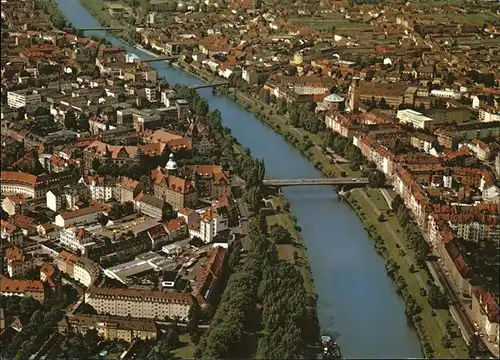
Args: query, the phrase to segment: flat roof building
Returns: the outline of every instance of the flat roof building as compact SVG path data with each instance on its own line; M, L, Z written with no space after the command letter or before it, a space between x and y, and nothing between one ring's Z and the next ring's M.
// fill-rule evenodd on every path
M431 123L433 119L423 115L419 112L409 109L403 110L398 110L397 117L401 123L409 124L413 126L414 128L419 129L430 129Z

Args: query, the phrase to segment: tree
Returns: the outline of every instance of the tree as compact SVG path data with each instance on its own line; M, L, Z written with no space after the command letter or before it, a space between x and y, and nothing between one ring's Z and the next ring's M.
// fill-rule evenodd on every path
M29 316L38 309L40 309L40 304L35 300L31 298L23 297L20 301L20 313L25 316Z
M89 349L95 349L97 346L100 339L98 332L96 329L90 329L88 330L87 330L84 337L84 341L86 345Z
M428 301L432 308L437 309L443 309L448 307L448 301L446 297L439 288L438 286L434 285L432 285L429 290Z
M400 195L396 195L392 201L391 204L391 208L393 211L397 211L400 207L401 206L404 204L402 199Z
M271 227L270 232L270 236L273 241L277 244L287 244L291 243L292 239L290 234L288 230L282 226L277 224L275 224Z
M80 113L77 119L77 127L80 131L84 132L88 132L90 128L89 122L89 118L84 112Z
M376 171L372 171L368 176L368 179L370 187L377 188L382 187L385 185L386 179L384 173L379 170L374 170Z
M113 204L111 209L109 213L108 214L111 219L116 220L122 217L122 212L120 204Z
M201 317L201 311L200 307L196 304L194 304L190 309L188 315L188 319L187 330L189 334L189 335L194 336L192 335L199 332L198 327L199 321Z
M262 192L259 187L252 187L250 188L245 190L244 197L245 202L248 204L250 210L254 212L256 212L260 209L263 197Z
M126 201L122 206L122 213L125 217L126 216L133 214L135 211L134 203L131 201Z
M229 258L228 262L229 268L231 272L235 272L237 268L240 263L241 257L241 250L242 248L241 241L237 240L236 239L233 243L232 249Z
M92 169L97 172L99 169L101 165L99 159L95 158L94 160L93 158L91 165L92 165Z
M66 348L66 354L67 358L74 359L85 359L89 358L90 352L85 343L82 335L78 333L68 340Z
M450 348L452 344L452 339L448 336L450 335L444 334L441 340L441 343L444 348Z
M148 359L157 360L164 360L171 359L173 358L170 349L168 345L165 341L158 341L154 347L150 350L147 357Z
M100 213L97 217L97 220L102 227L105 227L109 220L108 215L107 217L104 213Z
M73 111L68 111L65 116L64 119L64 125L66 129L73 130L78 130L78 125L75 114Z
M417 314L421 311L421 307L413 297L414 296L409 295L408 296L406 299L406 305L405 312L408 316L412 316Z
M169 329L165 338L165 342L166 344L170 349L175 348L178 346L179 342L179 335L177 330L176 327L172 326Z
M144 14L148 14L150 10L150 1L148 0L140 0L140 6L144 13Z
M43 324L44 320L44 316L42 311L40 310L36 310L32 315L30 318L30 325L39 326Z

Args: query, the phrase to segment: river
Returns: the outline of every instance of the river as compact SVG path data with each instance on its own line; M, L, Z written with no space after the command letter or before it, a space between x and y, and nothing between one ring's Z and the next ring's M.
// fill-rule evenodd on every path
M373 244L356 215L346 204L338 201L336 193L329 186L328 187L285 188L284 193L291 205L291 212L297 217L307 249L318 295L318 312L322 331L335 334L344 358L421 358L422 354L417 335L408 322L404 312L404 302L397 296L395 286L385 273L384 261L375 251ZM263 124L254 116L225 96L212 95L211 89L200 89L200 93L208 100L211 109L220 109L225 127L229 127L240 143L250 149L254 157L264 158L268 175L274 178L318 178L322 174L318 171L279 135ZM76 28L99 27L99 23L82 7L78 0L57 0L59 7ZM187 85L200 83L199 79L162 62L153 62L153 67L172 84L178 83ZM138 49L125 44L115 37L107 34L106 39L143 58L152 58ZM103 34L103 32L87 32L86 36Z

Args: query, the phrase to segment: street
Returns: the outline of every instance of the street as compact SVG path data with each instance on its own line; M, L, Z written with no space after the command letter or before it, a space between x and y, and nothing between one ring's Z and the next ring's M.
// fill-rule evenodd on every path
M238 213L239 221L239 226L232 229L232 233L239 234L239 237L244 248L248 248L248 244L246 244L247 235L250 229L249 224L249 220L250 212L246 203L240 198L236 199L236 204Z

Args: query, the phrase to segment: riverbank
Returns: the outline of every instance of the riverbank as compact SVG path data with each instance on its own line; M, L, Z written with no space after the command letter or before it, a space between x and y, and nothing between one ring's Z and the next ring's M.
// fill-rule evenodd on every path
M432 279L425 269L419 269L416 273L410 271L410 266L407 262L415 258L415 254L408 245L402 246L401 240L406 241L406 237L402 232L399 222L392 213L388 224L377 222L378 214L390 210L379 202L378 207L369 206L365 198L369 198L367 193L380 198L382 193L377 189L355 189L345 200L355 212L365 225L365 229L372 239L379 239L374 245L379 255L383 257L387 265L394 261L398 266L399 271L393 277L389 276L394 282L396 286L396 291L408 308L408 295L415 299L421 310L414 316L409 317L413 324L418 335L424 353L427 357L450 358L463 358L468 356L468 349L453 319L449 310L435 310L430 307L427 296L422 294L420 289L427 290L429 284L432 284ZM251 111L255 111L258 118L284 137L289 143L299 149L305 136L315 145L306 152L300 151L312 164L326 176L341 176L342 171L352 177L360 176L359 172L350 170L349 164L331 164L331 157L323 153L321 146L322 140L319 135L310 133L302 129L298 129L288 124L286 116L274 115L275 109L256 99L236 90L233 99L243 106L247 105ZM450 332L454 334L452 348L443 347L443 336ZM450 320L453 324L454 329L448 330L446 325ZM391 236L391 233L399 233L403 236Z
M468 354L468 349L460 334L460 331L454 321L448 309L434 309L430 306L427 295L428 285L434 281L425 268L420 268L415 260L416 256L415 252L409 243L399 221L380 191L373 189L355 189L349 193L348 198L351 207L363 222L366 230L374 242L375 249L386 261L386 268L388 275L395 283L398 294L407 302L409 294L420 305L421 309L419 313L414 315L412 319L422 344L425 355L437 358L466 358ZM447 348L443 344L443 334L451 334L452 346Z
M378 201L383 198L379 189L355 189L345 199L363 223L367 231L372 239L378 239L374 244L376 251L386 262L386 269L389 264L397 264L397 270L390 276L396 287L396 291L408 308L414 300L420 309L409 317L418 335L424 354L428 357L451 358L463 358L468 356L467 346L462 338L449 310L445 309L431 309L426 293L429 286L432 282L432 278L425 269L418 269L414 260L416 255L407 242L398 220L389 210L387 203ZM301 143L306 139L312 140L313 145L309 150L301 152L312 164L326 176L341 176L342 172L352 177L360 176L360 172L351 170L348 164L332 164L331 157L323 152L322 140L319 134L313 134L302 129L295 128L289 124L286 117L276 114L276 109L236 89L226 90L220 91L249 111L253 112L257 118L285 138L292 145L301 151ZM190 68L185 61L180 68L207 82L218 80L206 71ZM447 334L452 334L452 346L445 345L443 339ZM388 222L378 222L378 216L382 213L388 213ZM283 255L293 259L293 251L282 250ZM370 202L370 197L377 199L377 203ZM418 270L410 271L411 267ZM289 229L294 227L288 224ZM286 220L281 221L286 224Z

